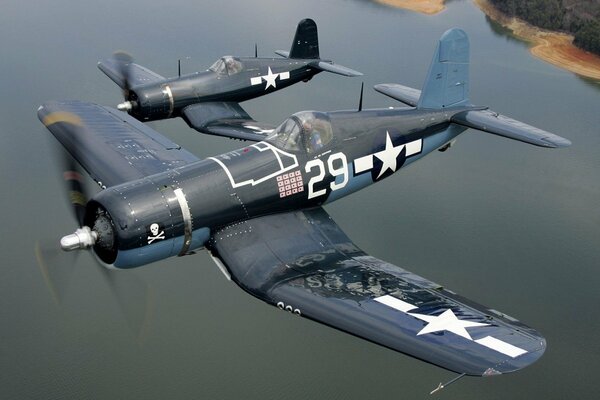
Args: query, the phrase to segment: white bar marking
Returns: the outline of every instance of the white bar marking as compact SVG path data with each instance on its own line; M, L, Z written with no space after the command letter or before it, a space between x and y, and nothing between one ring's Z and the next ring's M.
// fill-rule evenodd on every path
M258 76L260 77L253 77L249 80L251 80L251 85L256 85L261 84L262 80L262 77Z
M389 295L385 295L374 299L376 301L395 309L407 313L408 311L418 308L413 305L408 303Z
M527 353L527 351L498 339L490 336L481 339L475 340L475 342L491 349L509 356L513 358L517 357L523 354Z
M279 79L282 80L289 79L290 75L289 71L285 72L283 72L279 74Z
M373 155L367 155L354 160L354 165L355 173L360 173L369 170L373 168Z
M406 144L406 157L416 154L420 153L422 150L422 139L420 139L407 143Z

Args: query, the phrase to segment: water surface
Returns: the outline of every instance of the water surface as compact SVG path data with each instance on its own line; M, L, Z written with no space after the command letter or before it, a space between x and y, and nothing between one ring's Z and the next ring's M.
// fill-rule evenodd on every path
M548 351L535 365L514 374L488 379L466 378L442 393L447 399L541 399L596 398L600 393L594 380L600 371L597 310L600 284L600 156L600 86L531 57L526 46L492 25L470 1L452 1L445 12L431 17L358 0L303 1L179 0L154 5L140 0L91 2L4 0L0 15L1 87L0 182L3 188L0 287L0 393L2 398L69 398L354 399L423 398L440 382L454 377L449 372L267 306L226 281L206 254L162 261L128 273L151 287L150 322L139 339L134 335L114 296L86 253L78 256L69 285L58 307L45 285L34 254L34 242L50 243L75 227L63 196L49 136L36 117L36 108L45 100L71 98L113 105L120 101L120 90L96 68L96 62L118 49L127 49L140 63L165 76L176 75L178 58L184 58L183 72L206 68L223 54L251 55L257 42L260 56L289 47L298 20L310 16L318 23L322 55L365 73L365 87L390 81L421 88L436 41L445 30L456 25L468 31L472 43L471 100L571 139L573 147L559 150L542 149L474 131L463 134L451 151L435 154L380 184L330 205L326 209L357 244L374 256L405 267L468 297L516 317L539 330L548 339ZM322 73L311 81L242 105L254 118L277 123L295 111L356 108L361 81ZM240 146L239 142L201 135L189 129L180 119L151 124L202 158ZM394 106L394 101L367 89L364 107Z

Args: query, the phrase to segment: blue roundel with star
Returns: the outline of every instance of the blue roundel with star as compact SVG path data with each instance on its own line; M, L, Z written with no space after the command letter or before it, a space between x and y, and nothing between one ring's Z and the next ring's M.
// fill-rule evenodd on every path
M378 137L378 143L373 147L377 150L373 153L354 160L354 171L356 175L369 171L374 182L384 178L392 174L401 168L408 157L421 153L422 149L422 138L408 142L404 141L406 137L393 135L387 129L384 135Z

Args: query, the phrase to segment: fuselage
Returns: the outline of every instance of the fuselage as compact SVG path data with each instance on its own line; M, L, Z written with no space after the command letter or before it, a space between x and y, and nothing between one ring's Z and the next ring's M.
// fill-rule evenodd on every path
M331 202L385 178L452 140L466 128L450 123L450 116L465 109L428 111L404 108L322 113L309 111L295 114L282 123L267 140L175 169L103 190L91 201L86 223L92 228L99 208L109 215L115 230L114 251L99 254L103 261L118 268L131 268L171 256L186 254L193 250L207 245L209 238L224 226L263 215L319 206Z
M226 56L220 59L208 69L204 71L172 78L156 83L135 86L128 92L128 100L135 104L129 113L140 120L145 121L164 119L181 116L181 109L196 103L217 101L222 102L241 102L261 96L286 87L301 81L307 81L321 71L308 65L315 60L272 58L242 58Z

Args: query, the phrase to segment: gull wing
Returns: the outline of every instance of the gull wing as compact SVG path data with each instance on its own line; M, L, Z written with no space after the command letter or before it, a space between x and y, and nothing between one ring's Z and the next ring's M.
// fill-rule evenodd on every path
M547 343L540 334L511 317L473 302L422 277L364 253L348 238L321 207L309 210L264 216L223 228L212 236L213 253L221 267L226 267L232 279L245 290L266 302L288 311L458 373L476 376L487 376L516 371L536 361L544 352Z
M38 109L38 117L61 144L82 166L101 187L108 187L179 167L199 160L199 158L149 127L126 114L111 108L90 103L77 101L48 102Z
M274 126L253 120L243 108L238 103L232 102L204 102L191 105L183 109L182 116L190 127L200 132L209 134L237 139L253 141L261 141L266 139L271 133L274 128Z

